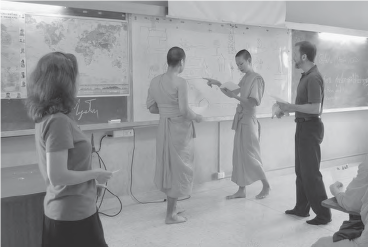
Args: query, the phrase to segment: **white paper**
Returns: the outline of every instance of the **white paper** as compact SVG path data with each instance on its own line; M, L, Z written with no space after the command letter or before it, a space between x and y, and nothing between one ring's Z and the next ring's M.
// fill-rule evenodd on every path
M193 112L197 113L195 114L199 114L201 115L207 110L209 106L209 102L207 100L203 100L201 101L197 104L189 104L189 106Z
M278 103L275 103L272 107L272 119L275 116L279 115L282 111L281 110L277 104ZM269 96L273 98L277 101L276 102L277 102L289 104L290 103L276 96L272 95ZM289 116L290 114L287 112L283 112L285 116Z
M205 111L206 109L207 111L208 106L192 106L191 108L194 113L202 115Z
M273 98L278 102L289 104L290 103L276 96L272 95L269 96Z
M219 87L221 88L225 88L231 91L233 91L239 89L240 87L236 84L232 82L227 82L223 84Z

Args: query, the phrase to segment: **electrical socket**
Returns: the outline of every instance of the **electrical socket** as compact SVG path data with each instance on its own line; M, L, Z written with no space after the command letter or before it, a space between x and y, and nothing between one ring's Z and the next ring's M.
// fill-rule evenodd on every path
M225 172L219 172L215 175L217 175L217 179L224 179L225 177Z
M124 130L116 130L108 132L107 135L110 137L116 138L121 137L133 137L134 135L134 130L132 129L126 129Z
M124 134L123 133L124 137L133 137L134 135L134 130L132 129L126 129L128 130L123 130Z

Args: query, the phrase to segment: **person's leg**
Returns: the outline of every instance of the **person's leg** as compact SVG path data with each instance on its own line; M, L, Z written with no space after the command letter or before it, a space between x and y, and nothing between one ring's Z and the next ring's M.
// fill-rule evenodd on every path
M261 181L263 186L261 191L256 197L256 199L262 199L268 196L271 188L270 189L270 185L264 171L262 167L262 173L263 171L262 177L264 177ZM258 149L258 159L261 160L260 152L261 154L260 147L261 130L261 126L258 120L257 121L257 125L255 125L259 128L257 130L258 138L256 142L256 149Z
M167 197L167 212L165 222L167 224L173 224L186 222L187 219L184 217L180 216L176 213L175 212L177 202L177 198L172 198L168 196Z
M271 189L268 181L266 177L264 177L266 178L261 180L261 181L263 185L263 187L261 191L256 197L256 199L262 199L267 197L268 196Z
M185 212L186 210L178 206L178 203L176 203L174 210L174 214L173 212L174 216L176 214L181 214Z
M285 212L286 214L290 214L302 217L308 217L309 215L310 205L304 191L304 187L302 179L301 170L300 166L301 166L299 153L301 152L301 147L300 147L302 140L300 139L300 135L302 126L298 123L296 127L295 142L295 163L296 185L296 204L294 208L290 210L286 210Z
M241 125L239 124L234 136L233 151L233 155L232 159L233 163L232 178L231 180L239 186L238 191L232 195L226 196L226 199L245 198L246 196L245 186L242 186L238 184L244 183L243 173L243 167L241 166L242 158L242 154Z
M90 246L107 247L107 245L104 237L104 233L101 221L99 217L98 212L89 217L85 219L74 221L61 221L50 219L46 216L44 216L43 226L42 243L42 247L63 247L68 246L72 247L83 246Z
M227 196L226 195L226 199L233 199L240 198L244 198L246 197L245 186L239 186L239 187L238 191L235 194Z
M323 122L305 122L303 125L303 132L301 136L303 141L301 144L301 149L299 153L300 157L302 181L304 186L304 191L312 208L316 215L316 218L306 222L315 225L322 224L326 224L331 221L331 213L330 209L322 206L321 202L327 198L327 196L322 175L320 171L320 165L321 155L320 144L323 139Z

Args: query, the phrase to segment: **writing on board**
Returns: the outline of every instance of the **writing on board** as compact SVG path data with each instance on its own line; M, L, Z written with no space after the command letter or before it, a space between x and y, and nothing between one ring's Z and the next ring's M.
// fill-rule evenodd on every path
M230 81L238 84L244 74L239 71L235 61L235 54L242 49L247 49L252 55L252 62L254 70L262 75L266 83L265 96L257 112L261 114L271 114L271 108L275 101L266 95L273 94L288 99L288 85L289 34L287 30L237 25L178 20L163 18L156 18L134 15L132 19L133 71L134 91L133 104L135 121L144 121L153 120L159 117L149 113L145 105L151 79L166 72L167 68L166 56L169 49L174 46L182 47L186 53L185 70L179 75L188 82L188 100L191 107L199 108L205 117L222 117L234 115L238 101L224 96L217 87L209 88L202 77L211 77L224 83Z
M349 36L340 38L326 39L321 33L293 30L292 37L293 49L295 49L294 43L305 40L315 44L317 48L317 54L315 60L317 66L323 77L325 85L324 90L325 94L324 101L324 109L333 109L357 107L364 107L368 106L368 39L361 38L358 43L355 39L349 40ZM297 86L299 82L301 71L293 68L292 79L292 98L295 99Z
M77 120L80 120L84 115L89 114L96 114L97 119L98 117L98 110L94 108L93 102L97 99L93 99L83 100L81 104L81 99L78 99L76 106L74 107L75 113L76 117L77 115ZM81 106L84 102L85 104L84 108L83 105Z

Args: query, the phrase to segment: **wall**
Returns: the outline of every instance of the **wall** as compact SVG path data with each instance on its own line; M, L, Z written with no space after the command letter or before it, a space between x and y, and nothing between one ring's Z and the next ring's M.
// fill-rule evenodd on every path
M323 119L325 126L325 138L322 144L322 167L337 165L361 161L364 153L368 153L368 130L366 126L368 119L368 111L356 111L352 112L332 113L324 114ZM234 133L231 129L231 121L220 122L220 156L218 152L218 122L206 122L196 125L197 137L195 141L196 149L195 158L195 184L199 184L213 180L213 174L217 172L219 158L220 160L221 170L226 172L227 177L231 175L232 165L232 146ZM259 119L262 126L261 148L265 171L273 171L283 169L292 168L294 164L294 138L295 124L292 117L281 119ZM155 190L153 179L155 168L155 138L157 126L135 129L135 146L133 170L133 192L138 194ZM110 184L112 191L122 195L128 194L131 161L134 143L132 138L103 138L100 154L109 170L123 169L115 175ZM33 136L1 138L2 151L1 162L3 168L37 163L37 155L35 149ZM102 132L94 132L95 146L99 150L99 140L106 133ZM98 165L97 158L94 156L94 166ZM93 132L86 132L88 137Z
M135 142L133 172L133 187L134 193L141 193L150 191L155 189L153 182L153 178L155 170L155 149L156 145L155 141L157 126L141 128L135 129ZM100 154L107 168L112 171L122 169L121 172L116 173L114 177L110 182L110 187L112 191L121 195L127 195L129 186L130 170L134 145L134 138L115 138L105 137L102 141L102 146ZM197 138L195 145L195 169L196 173L195 182L197 184L203 183L212 179L212 174L217 172L218 157L217 152L218 147L217 140L217 123L213 122L209 122L196 125ZM38 160L34 142L34 136L24 136L22 137L1 138L2 153L1 158L1 164L2 168L7 168L21 166L31 164L36 164ZM98 151L100 140L105 133L104 132L89 132L85 132L88 137L94 133L95 146ZM93 160L93 166L98 167L98 159L94 153ZM18 175L24 177L21 170L17 170Z
M323 119L325 126L325 137L322 147L322 167L361 161L364 153L368 153L368 129L365 125L368 121L368 111L355 111L351 112L325 113ZM217 172L219 163L221 170L225 171L228 177L231 173L232 145L234 133L231 129L231 120L219 124L215 122L206 122L196 125L197 138L196 142L195 181L196 185L213 179L213 174ZM265 170L270 172L281 170L292 171L294 164L294 138L295 124L292 117L281 119L260 119L262 131L261 147ZM137 194L156 190L153 181L155 162L155 138L157 126L136 129L133 174L133 192ZM120 195L128 195L131 159L133 151L133 138L104 138L102 143L101 156L110 170L123 169L113 179L110 184L112 191ZM33 136L26 136L22 137L1 138L1 168L14 167L37 163L37 155L35 149ZM296 14L291 15L290 11L303 12L304 2L297 6L297 2L287 2L287 21L301 22L306 21L312 22L314 15L309 17L310 19L298 19ZM93 131L97 150L99 140L106 133ZM332 2L329 8L334 9L335 2ZM308 4L316 6L317 2L308 2ZM96 157L94 157L94 166L98 165ZM330 19L325 16L324 25ZM89 136L93 133L89 131L85 133ZM110 7L104 3L105 8L109 9ZM101 6L94 2L94 6ZM340 26L342 24L336 21Z
M65 6L67 7L88 9L109 11L139 14L161 16L165 16L167 13L167 1L19 1L17 2L33 3L47 5Z
M291 22L315 24L329 26L351 29L362 30L368 31L368 14L367 16L368 5L368 1L286 1L286 21Z

